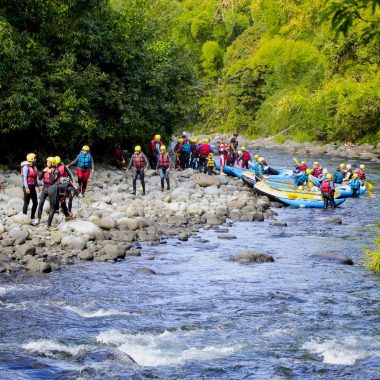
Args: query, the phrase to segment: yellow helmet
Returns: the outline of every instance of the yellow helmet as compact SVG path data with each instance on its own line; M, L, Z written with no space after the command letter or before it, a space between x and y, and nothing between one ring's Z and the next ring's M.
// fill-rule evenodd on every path
M254 157L256 159L258 159L260 156L256 154Z
M45 160L48 162L51 162L52 165L56 165L56 162L54 157L49 157Z
M208 158L213 158L214 157L213 153L210 152L208 156L210 157Z
M206 138L202 141L207 144L208 142L209 144L209 140L210 139Z
M240 151L239 149L238 154L241 155L242 153L241 149Z
M320 162L316 161L315 160L314 165L319 165L319 163Z
M354 173L353 176L353 178L358 178L358 173Z
M60 156L55 156L54 159L55 157L55 161L56 165L58 165L62 162Z
M258 162L263 162L264 161L264 157L259 157L258 160Z
M307 169L306 172L306 174L309 174L307 175L311 174L311 170L309 169Z
M346 163L341 163L339 167L342 169L344 169L346 165L344 164Z
M135 152L141 152L141 146L137 145L139 146L135 146Z
M166 147L167 146L163 145L160 147L160 151L166 151Z
M183 138L179 138L178 141L179 143L183 143L184 141L184 139Z
M306 163L305 159L304 161L303 159L301 162L302 165L305 165Z
M365 165L363 164L361 164L360 167L360 169L364 170L365 169Z
M332 175L333 174L330 173L326 174L326 179L332 179Z
M241 151L245 152L244 151L247 149L245 147L241 147Z
M87 151L87 152L90 151L90 147L88 145L84 145L82 148L82 150Z
M194 138L190 141L193 143L197 143L198 142L198 138Z
M36 157L37 156L33 153L29 153L26 157L27 161L29 162L33 162Z
M154 138L154 140L158 140L156 141L161 140L161 136L159 135L155 135Z

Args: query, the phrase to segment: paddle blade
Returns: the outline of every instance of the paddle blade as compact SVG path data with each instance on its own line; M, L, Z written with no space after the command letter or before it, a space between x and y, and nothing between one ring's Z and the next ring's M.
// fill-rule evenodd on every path
M373 185L371 182L367 181L367 188L370 192L372 190L374 186Z
M297 158L293 158L293 160L298 166L299 164L299 162Z

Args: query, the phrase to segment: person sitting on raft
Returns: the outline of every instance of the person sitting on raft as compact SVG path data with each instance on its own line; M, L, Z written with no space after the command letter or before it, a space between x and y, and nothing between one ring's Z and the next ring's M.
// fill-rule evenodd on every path
M252 165L252 169L255 173L255 176L260 180L261 180L264 174L264 167L263 162L266 160L262 157L259 157L256 162Z
M336 171L333 176L333 179L334 183L338 184L342 184L346 173L344 169L345 169L345 164L343 163L341 163L339 167Z
M348 183L350 186L353 192L353 196L354 198L359 197L360 193L361 181L358 175L358 173L354 173L353 176L353 177Z
M347 164L345 170L345 176L343 180L344 181L348 181L352 179L353 177L354 172L351 165L349 164Z
M318 180L321 184L326 178L327 173L328 175L328 170L327 168L323 168L322 173L318 176Z
M305 169L307 170L302 172L294 178L294 186L296 190L297 190L299 186L305 186L307 187L309 183L309 175L311 174L311 170L309 169Z
M366 178L366 172L364 171L365 167L365 165L363 164L361 164L357 172L358 175L361 180L364 181Z
M67 165L67 169L68 168L73 165L76 165L77 167L78 184L80 189L79 197L84 197L90 175L92 173L95 171L94 166L94 161L92 156L90 152L90 148L88 145L84 145L81 151L76 158L72 162Z
M330 204L332 209L336 207L334 199L335 188L334 183L332 180L332 176L329 172L328 174L327 172L325 180L322 182L320 190L321 190L322 197L324 202L324 208L327 209L329 202Z
M245 147L241 147L241 153L242 151L241 157L239 154L238 161L239 163L241 160L241 168L246 169L250 168L249 167L249 161L251 161L251 156L249 152L247 151Z
M301 161L301 162L297 164L295 171L297 173L305 172L308 168L307 164L305 160Z
M323 169L317 160L313 164L313 168L311 170L311 175L318 179L318 177L322 174L323 170Z

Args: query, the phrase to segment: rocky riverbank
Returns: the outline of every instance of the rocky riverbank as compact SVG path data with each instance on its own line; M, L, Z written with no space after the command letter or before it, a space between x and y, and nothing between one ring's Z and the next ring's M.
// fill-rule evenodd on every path
M58 226L57 232L49 232L46 227L47 213L50 206L46 202L41 224L37 226L32 226L30 217L22 214L23 196L21 188L21 176L15 171L1 171L0 176L5 185L4 192L0 194L0 272L16 272L24 270L44 273L59 269L61 265L73 263L77 260L118 261L130 256L141 256L141 241L154 245L164 243L168 237L176 237L184 242L201 228L218 228L231 220L260 221L277 214L269 208L271 204L268 198L255 196L241 181L234 178L203 175L190 169L172 172L172 190L160 192L160 178L151 171L147 171L147 196L132 195L132 177L126 179L122 171L109 167L101 167L91 176L87 196L82 199L75 199L73 210L77 219L65 223L63 214L56 215L52 223ZM221 234L220 238L235 238L227 234ZM155 259L151 255L145 259Z

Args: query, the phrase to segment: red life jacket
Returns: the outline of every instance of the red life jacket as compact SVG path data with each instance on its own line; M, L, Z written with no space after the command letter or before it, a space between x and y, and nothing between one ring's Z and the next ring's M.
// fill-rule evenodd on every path
M242 160L245 161L249 161L251 158L250 153L246 151L244 151L242 156Z
M121 157L121 150L118 146L115 150L115 154L116 158L120 159Z
M143 154L141 153L138 154L134 153L132 157L133 162L134 166L138 169L144 167L145 165Z
M69 174L68 174L66 169L64 165L62 164L60 164L57 169L59 170L60 176L61 177L69 177Z
M51 178L51 174L47 171L45 172L44 173L43 178L42 180L45 185L52 185L53 183L53 182Z
M180 154L183 146L183 144L178 142L175 147L174 150L174 152Z
M363 180L364 180L365 175L365 171L364 170L359 168L358 172L357 173L360 179Z
M36 167L28 164L27 185L36 185L37 181L38 171Z
M159 167L164 167L168 168L170 166L170 162L169 157L167 153L161 153L159 157L158 164Z
M162 143L161 141L153 139L152 141L151 139L151 149L152 153L156 153L157 151L156 147L156 143L160 143L159 144L161 148Z
M195 154L197 153L198 144L194 143L192 145L192 153Z
M211 148L209 144L203 143L200 148L199 153L200 155L204 155L208 156L209 153Z
M316 169L315 168L312 175L317 178L322 174L323 170L319 168Z
M308 165L300 165L299 164L298 169L299 172L306 171L308 167L306 166Z
M321 189L320 187L322 193L331 193L329 194L333 193L334 189L331 187L330 182L331 181L323 181L321 185Z

